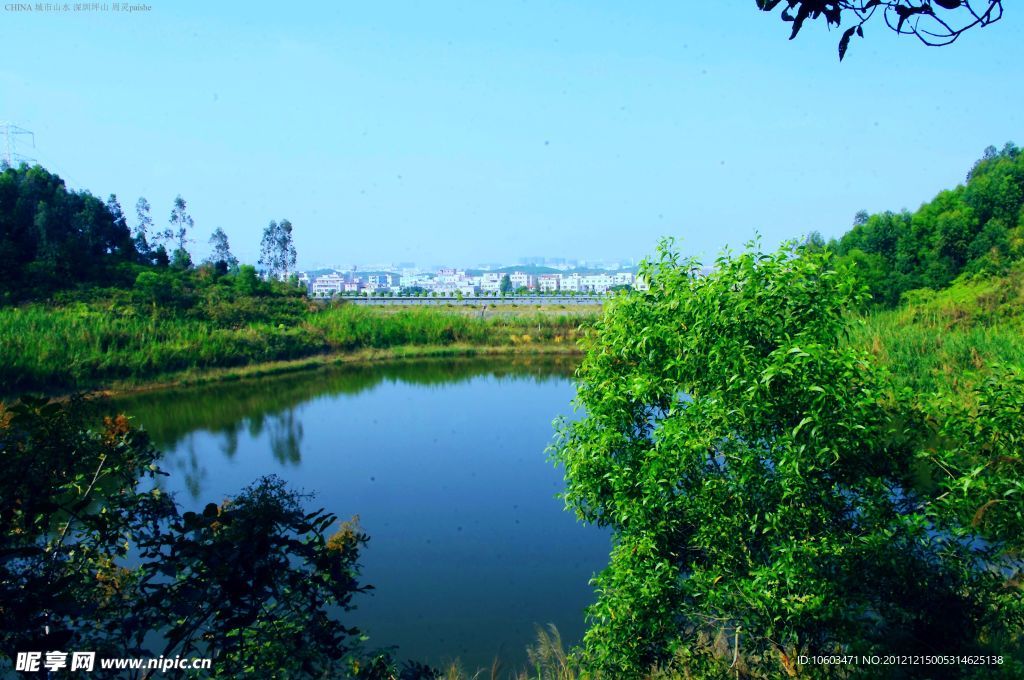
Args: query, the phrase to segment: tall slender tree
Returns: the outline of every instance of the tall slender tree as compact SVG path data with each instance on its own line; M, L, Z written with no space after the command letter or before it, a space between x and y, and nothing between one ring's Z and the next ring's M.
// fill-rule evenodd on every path
M188 231L194 227L194 220L188 212L186 202L180 194L175 198L169 221L168 240L176 241L177 249L182 250L186 250L186 245L190 240L188 237Z
M293 228L291 222L283 218L279 223L272 220L265 229L262 237L259 264L263 265L269 277L286 279L295 266L297 257L293 239Z
M239 262L237 258L231 252L227 235L222 228L218 227L214 231L209 241L210 245L214 248L210 260L218 269L222 269L224 274L225 272L237 270Z
M186 202L179 193L174 202L169 221L169 226L165 233L165 240L174 243L176 247L171 256L171 265L177 269L188 269L192 267L191 255L185 246L192 240L188 238L189 230L194 227L194 220L188 212Z
M117 250L124 252L129 252L133 245L126 217L120 204L115 194L110 194L106 203L106 207L112 220L112 228L109 239L110 243L106 248L106 253L111 253Z
M149 230L153 227L153 221L150 213L151 208L149 203L145 197L139 197L136 203L136 224L134 238L136 249L143 257L148 259L151 255L152 249L148 239Z

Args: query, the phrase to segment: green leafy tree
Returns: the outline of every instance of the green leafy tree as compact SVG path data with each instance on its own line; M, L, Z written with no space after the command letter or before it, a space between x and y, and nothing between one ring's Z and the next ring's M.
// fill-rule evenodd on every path
M115 194L110 194L106 203L106 208L113 222L113 226L116 231L123 234L129 232L129 228L127 224L127 219L119 202Z
M190 240L188 237L189 230L194 227L194 220L188 212L186 202L181 195L177 195L174 201L169 221L170 236L168 240L172 240L175 242L177 249L185 250L187 245Z
M236 292L244 296L252 296L261 292L262 287L255 267L251 265L241 265L233 280L233 285Z
M510 277L507 273L501 277L499 285L499 291L502 295L506 295L512 292L513 288Z
M804 246L809 249L816 250L822 250L826 245L825 238L816 230L809 233L804 240Z
M583 520L612 528L614 540L609 565L595 580L598 601L590 609L584 656L592 671L619 678L640 677L658 664L700 677L777 677L796 674L800 654L969 652L983 648L985 641L1014 639L1023 626L1020 597L994 563L995 553L975 539L970 526L955 523L927 489L918 488L914 472L917 452L924 449L928 427L865 354L844 342L848 311L862 303L864 291L828 250L784 248L773 254L750 251L720 258L711 274L701 275L699 262L682 259L664 243L658 260L640 268L651 290L617 294L606 305L606 314L584 341L586 356L576 378L583 419L560 422L552 456L566 469L565 503Z
M140 301L151 304L154 308L159 305L167 305L182 300L183 286L180 277L170 272L162 271L143 271L138 274L134 284L134 293Z
M162 268L169 266L171 261L163 244L159 244L153 251L153 255L152 259L155 266Z
M134 241L136 248L140 255L147 261L151 258L152 250L149 240L149 233L153 225L153 221L151 215L151 208L149 202L144 197L140 197L136 204L136 224L134 234Z
M308 513L302 508L302 497L288 490L281 480L273 477L261 479L222 505L208 504L202 513L185 512L172 518L167 532L140 542L141 556L148 560L136 589L141 597L135 609L158 620L149 629L165 631L161 656L205 656L217 659L219 677L236 677L248 669L263 667L288 676L317 677L344 668L344 657L355 649L358 631L340 624L327 605L349 610L352 595L365 590L356 581L356 565L359 549L368 540L355 523L344 524L332 537L327 534L338 518L321 510Z
M119 265L136 259L136 251L116 199L109 205L87 192L69 191L61 178L41 167L22 164L18 168L9 167L0 172L0 300L13 302L46 296L55 291L83 284L131 284L119 280Z
M190 270L193 266L192 259L190 253L186 250L182 248L176 248L172 254L169 264L171 268L180 271Z
M194 226L194 220L188 212L186 202L179 193L174 201L169 220L169 227L164 231L163 238L164 243L171 243L175 246L171 256L171 266L182 269L191 268L192 263L191 257L187 250L187 245L190 241L189 232Z
M1020 560L1024 546L1024 477L1020 474L1024 463L1024 375L1019 368L995 367L989 378L975 390L975 405L968 408L961 399L950 397L932 406L931 421L937 424L937 433L949 446L922 452L925 462L938 465L942 471L939 484L943 492L935 509L937 514L948 513L952 514L954 531L964 540L972 540L976 534L982 536L1003 561L1016 567L1017 585L1024 574Z
M225 273L236 271L238 267L239 261L231 252L227 234L219 227L214 230L209 242L213 248L213 252L210 259L218 268L222 274Z
M258 263L264 266L269 276L285 279L296 264L297 256L293 238L293 227L289 220L283 219L279 222L271 221L264 231L261 242L260 257Z
M848 262L856 262L867 267L860 273L876 303L886 306L897 305L905 292L920 288L944 288L961 274L985 271L1000 273L1021 253L1019 245L1024 234L1024 156L1014 144L1008 143L1000 150L990 146L969 173L966 184L941 193L914 212L858 213L852 229L830 246Z

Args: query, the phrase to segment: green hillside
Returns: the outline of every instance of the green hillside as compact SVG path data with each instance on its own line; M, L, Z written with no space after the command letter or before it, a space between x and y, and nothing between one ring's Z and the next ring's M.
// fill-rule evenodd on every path
M1024 367L1024 261L1018 260L1000 274L965 275L940 292L926 289L907 292L902 305L895 309L879 309L865 315L862 323L853 326L851 340L869 351L894 373L897 382L924 394L940 390L965 395L996 365Z
M924 288L939 289L949 285L962 274L1003 274L1012 261L1024 257L1024 154L1013 143L1007 143L1000 152L990 146L968 174L965 184L943 191L916 211L887 212L870 215L859 213L851 230L829 245L846 261L856 264L876 303L889 307L896 306L906 291Z

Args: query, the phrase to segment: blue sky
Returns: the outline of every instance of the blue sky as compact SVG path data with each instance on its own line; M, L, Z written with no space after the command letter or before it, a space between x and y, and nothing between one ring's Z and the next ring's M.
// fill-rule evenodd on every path
M422 265L514 262L521 256L627 259L651 254L660 236L676 236L683 251L711 259L725 245L739 247L758 231L768 246L815 229L830 237L848 229L855 211L912 208L959 181L988 144L1021 141L1024 12L1012 5L1002 23L965 35L955 45L935 50L871 25L840 65L835 54L840 33L810 23L796 40L788 42L788 26L747 1L599 2L195 2L151 0L148 14L0 12L5 58L0 66L0 117L36 132L36 149L20 147L76 187L118 196L131 213L139 195L149 198L158 224L166 221L175 194L183 194L196 221L194 252L202 256L211 230L222 226L241 260L255 261L262 229L271 218L293 221L300 267L412 260Z

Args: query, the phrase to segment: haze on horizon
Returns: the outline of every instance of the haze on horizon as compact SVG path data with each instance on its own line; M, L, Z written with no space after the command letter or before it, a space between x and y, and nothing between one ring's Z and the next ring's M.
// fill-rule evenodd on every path
M158 224L165 223L175 194L183 195L196 222L193 252L203 257L211 230L222 226L242 261L256 261L261 232L271 218L292 220L301 269L341 264L413 261L419 264L515 263L524 256L626 261L650 254L661 236L676 236L683 251L711 259L725 245L738 249L758 231L768 246L816 230L831 238L848 229L855 211L911 208L958 183L986 146L1021 140L1022 87L1006 87L1006 76L1024 63L1023 14L1011 6L1003 22L967 34L951 47L931 49L873 26L840 64L835 56L839 34L815 23L788 42L788 26L748 3L657 3L631 8L614 3L526 2L507 7L456 3L376 5L172 2L155 0L149 13L0 13L0 25L10 57L0 69L0 117L35 132L36 148L19 148L77 188L118 196L133 224L135 200L147 196Z

